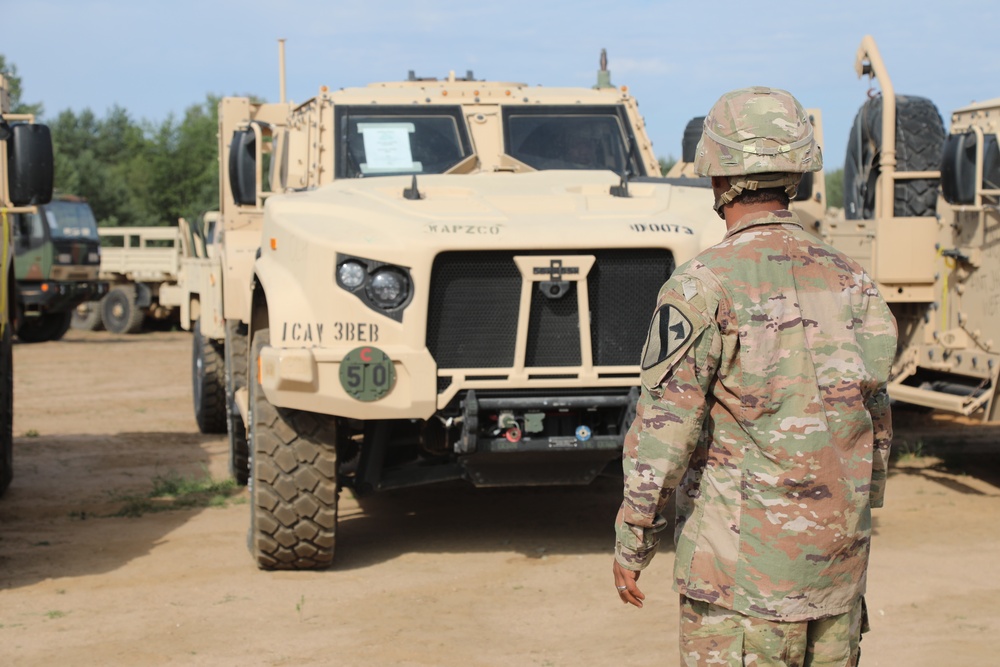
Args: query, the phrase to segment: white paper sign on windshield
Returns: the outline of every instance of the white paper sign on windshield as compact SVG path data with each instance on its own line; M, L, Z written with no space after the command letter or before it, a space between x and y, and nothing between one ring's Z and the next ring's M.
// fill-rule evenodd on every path
M53 236L66 237L76 237L81 235L81 229L69 225L61 226L55 214L52 210L46 210L46 219L53 235Z
M358 123L358 131L362 134L365 150L366 162L360 165L362 173L413 172L422 171L422 164L413 160L410 144L410 136L415 130L413 123Z

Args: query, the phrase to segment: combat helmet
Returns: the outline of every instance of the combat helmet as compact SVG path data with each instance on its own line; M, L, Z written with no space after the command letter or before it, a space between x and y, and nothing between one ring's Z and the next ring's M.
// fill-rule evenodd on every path
M705 118L702 136L697 146L694 166L696 173L702 176L725 176L730 178L731 188L721 196L715 207L721 216L722 208L745 190L783 187L790 198L794 198L802 173L818 171L822 168L822 153L815 141L812 124L800 103L787 91L765 87L751 87L732 91L723 95L715 104Z

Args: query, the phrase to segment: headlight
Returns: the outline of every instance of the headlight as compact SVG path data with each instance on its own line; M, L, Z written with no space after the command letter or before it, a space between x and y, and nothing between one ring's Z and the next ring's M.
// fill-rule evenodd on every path
M387 268L383 268L376 271L369 283L367 290L369 296L375 304L383 308L388 309L397 307L407 299L409 292L409 282L406 276L398 270Z
M96 252L90 252L88 255L88 262L94 264L99 263L99 254Z
M349 261L340 265L338 269L338 277L342 285L350 289L354 289L360 286L364 282L366 275L366 268L359 263L351 261Z
M68 264L72 263L72 259L71 254L67 253L59 253L57 257L57 263L64 264Z

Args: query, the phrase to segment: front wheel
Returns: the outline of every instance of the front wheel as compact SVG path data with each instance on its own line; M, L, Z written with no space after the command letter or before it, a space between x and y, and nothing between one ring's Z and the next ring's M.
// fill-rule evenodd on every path
M227 432L227 419L223 356L219 349L219 344L203 336L200 329L200 320L196 320L193 329L192 372L192 383L195 418L200 431L206 434Z
M259 568L269 570L293 570L320 569L329 566L333 560L337 517L337 462L334 432L329 418L307 412L273 406L266 397L260 383L257 360L261 350L269 344L269 329L261 329L254 333L249 364L249 440L252 453L250 477L251 497L251 521L248 538L250 550Z
M18 339L25 343L34 343L60 340L70 328L72 317L72 312L51 312L30 318L23 318L18 329Z

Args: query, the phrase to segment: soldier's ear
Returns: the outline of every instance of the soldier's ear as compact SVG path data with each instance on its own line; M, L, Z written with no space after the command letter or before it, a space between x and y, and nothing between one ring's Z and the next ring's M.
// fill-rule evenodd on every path
M714 189L723 192L727 191L730 187L730 181L728 177L724 176L711 176L711 184Z

